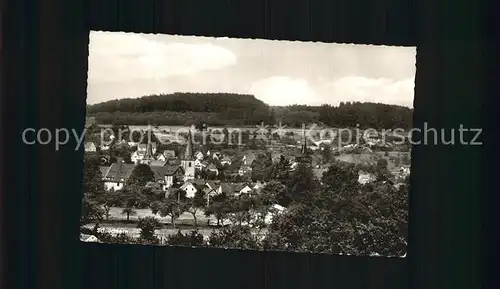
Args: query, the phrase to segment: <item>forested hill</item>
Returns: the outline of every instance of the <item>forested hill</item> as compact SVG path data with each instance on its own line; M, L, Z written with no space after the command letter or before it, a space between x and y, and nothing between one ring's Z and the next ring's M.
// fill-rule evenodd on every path
M406 129L411 127L413 110L406 107L375 103L342 103L338 106L309 106L303 105L272 107L251 95L223 93L173 93L175 94L154 95L131 99L114 100L87 106L87 116L94 116L98 124L155 125L191 125L203 122L213 126L223 125L234 126L259 124L263 122L270 125L281 121L283 125L298 127L303 123L313 123L322 124L334 127L354 127L391 128L400 127Z

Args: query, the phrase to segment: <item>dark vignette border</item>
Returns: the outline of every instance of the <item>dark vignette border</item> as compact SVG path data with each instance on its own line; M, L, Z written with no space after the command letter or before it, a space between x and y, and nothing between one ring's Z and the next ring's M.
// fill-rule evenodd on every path
M178 34L190 35L354 43L363 44L418 46L414 125L420 128L425 120L437 127L455 127L461 123L470 127L482 127L485 89L482 69L486 52L483 39L479 38L479 3L425 0L414 4L410 0L322 1L192 1L54 0L41 3L28 0L4 2L2 18L9 26L2 23L2 106L2 198L0 202L2 226L2 282L10 282L7 288L211 288L407 288L410 284L415 288L478 288L481 283L480 218L481 193L487 191L483 177L484 157L482 148L415 147L412 152L412 188L410 194L410 251L407 259L329 256L313 254L152 247L125 245L81 244L78 239L78 222L80 205L83 151L75 152L73 142L57 153L50 147L24 146L19 135L25 127L63 127L81 129L84 122L89 29L98 30Z

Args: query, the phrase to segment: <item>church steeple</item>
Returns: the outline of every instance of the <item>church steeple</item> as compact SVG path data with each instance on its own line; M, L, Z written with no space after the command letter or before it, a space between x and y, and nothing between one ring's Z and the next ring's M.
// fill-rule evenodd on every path
M143 157L141 161L141 163L146 164L152 163L150 162L154 160L153 146L150 137L151 131L150 127L148 130L149 135L148 136L148 142L146 148L146 152Z
M193 157L192 138L191 129L190 131L189 129L188 134L186 148L184 158L186 160L191 160Z
M152 143L149 141L147 145L146 153L144 158L147 159L153 159L153 154Z
M307 141L306 137L305 124L302 124L302 138L301 142L302 142L301 154L304 156L308 155L307 154Z

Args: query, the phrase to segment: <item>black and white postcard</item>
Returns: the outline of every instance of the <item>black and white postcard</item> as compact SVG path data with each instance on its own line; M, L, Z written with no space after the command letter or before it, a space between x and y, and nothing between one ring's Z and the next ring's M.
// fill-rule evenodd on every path
M280 41L91 31L90 35L86 124L83 144L85 148L81 229L81 240L89 242L138 244L164 246L208 247L226 249L265 250L335 254L404 257L407 250L410 158L416 52L415 47L399 47L291 41Z

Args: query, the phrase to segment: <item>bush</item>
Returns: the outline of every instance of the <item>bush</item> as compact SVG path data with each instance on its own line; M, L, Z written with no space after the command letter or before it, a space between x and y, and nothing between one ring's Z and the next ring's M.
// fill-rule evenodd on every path
M140 237L143 241L150 242L154 243L154 244L158 243L158 238L154 235L156 229L160 229L161 228L161 224L160 223L156 218L152 217L146 217L140 219L137 225L138 228L140 228Z
M245 249L260 249L261 246L256 237L253 236L249 227L243 226L234 225L234 226L225 227L219 230L212 232L209 238L209 245L212 247L230 248Z
M175 235L169 235L167 238L166 243L169 245L173 246L194 247L201 247L206 245L202 234L197 230L192 230L191 232L184 234L183 234L180 229Z

